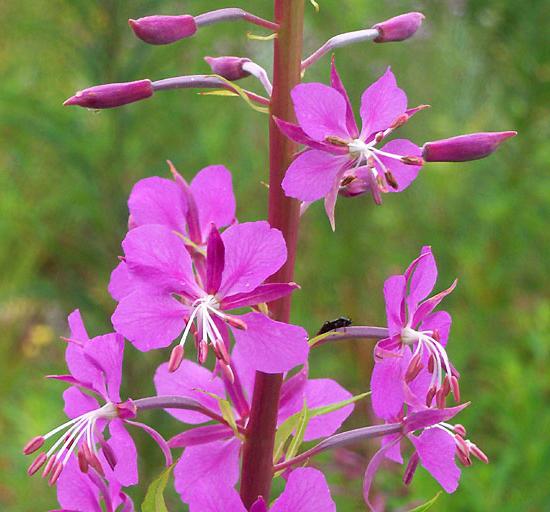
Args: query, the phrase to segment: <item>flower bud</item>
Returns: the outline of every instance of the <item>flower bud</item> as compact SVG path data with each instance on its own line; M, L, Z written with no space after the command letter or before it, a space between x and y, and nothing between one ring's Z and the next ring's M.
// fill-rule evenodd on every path
M155 45L160 45L169 44L194 35L198 29L193 16L187 15L172 16L162 15L155 15L137 19L137 20L130 19L128 22L137 37L147 43Z
M231 56L213 57L206 56L204 59L209 65L212 70L212 72L225 78L228 80L233 81L249 76L249 72L243 70L243 64L250 61L251 59Z
M105 84L88 88L78 92L64 102L64 106L76 105L88 108L97 109L113 108L151 97L153 93L152 81L146 79L132 82Z
M422 23L425 17L422 13L416 12L410 12L389 19L373 26L372 28L379 30L379 36L373 41L380 43L400 41L405 40L414 35Z
M491 154L498 148L501 143L517 134L514 130L504 132L485 132L463 135L441 140L425 143L423 147L423 157L425 161L440 162L457 162L474 160L483 158Z

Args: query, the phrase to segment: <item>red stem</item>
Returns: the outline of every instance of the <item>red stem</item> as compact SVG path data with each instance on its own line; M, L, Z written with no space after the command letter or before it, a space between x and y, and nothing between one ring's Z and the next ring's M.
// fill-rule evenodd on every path
M247 510L260 495L268 502L273 475L273 454L280 389L282 382L283 374L267 374L257 371L256 376L249 423L244 446L241 480L241 496ZM278 37L274 40L273 91L271 103L271 114L288 121L294 121L294 112L289 92L300 80L303 28L304 0L274 0L275 19L279 26ZM285 265L270 279L274 282L288 282L293 280L299 220L299 203L295 200L286 197L281 187L281 182L297 148L295 144L282 135L270 116L270 168L269 209L268 220L272 226L281 230L285 238L288 252L288 258ZM287 296L268 305L273 318L280 321L289 322L291 299Z

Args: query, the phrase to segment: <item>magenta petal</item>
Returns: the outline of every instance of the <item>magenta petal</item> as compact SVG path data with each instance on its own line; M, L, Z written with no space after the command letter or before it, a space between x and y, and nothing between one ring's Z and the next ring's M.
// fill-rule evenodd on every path
M291 95L298 123L308 136L318 141L324 141L326 137L335 136L347 140L351 138L346 125L346 101L338 91L326 85L319 83L307 83L298 85L292 90Z
M183 360L178 370L172 373L168 372L168 364L164 363L159 366L154 377L155 388L159 396L177 395L195 400L207 408L219 413L218 400L206 393L210 393L225 399L225 392L223 384L220 378L216 377L207 369L188 360ZM179 409L167 409L168 413L182 422L190 424L198 424L207 422L212 419L198 412Z
M386 168L390 171L398 185L396 189L392 187L388 188L389 192L400 192L407 188L416 178L422 166L406 164L396 159L378 155ZM405 139L394 139L382 147L381 150L392 154L404 156L421 156L421 149L409 140Z
M241 386L245 396L249 403L251 403L252 395L255 382L256 372L253 362L246 358L245 354L242 351L238 345L235 345L231 354L231 367L237 372Z
M84 325L82 317L79 310L75 309L68 317L68 321L70 332L70 336L72 340L83 342L89 341L89 336Z
M458 406L443 409L427 408L408 414L404 421L404 429L405 433L423 429L444 421L446 422L455 416L470 404L466 403Z
M346 148L337 146L329 143L321 142L312 139L297 125L285 121L274 116L273 119L282 133L288 138L300 144L305 145L311 148L320 150L335 154L343 154L347 152Z
M422 433L419 437L413 436L408 437L415 447L419 456L422 465L440 484L446 492L453 493L457 488L461 473L455 461L456 446L453 436L447 432L439 428L429 428Z
M165 458L165 463L166 467L171 466L173 462L172 455L170 447L163 437L154 429L148 425L143 423L129 420L126 420L126 424L130 424L136 427L140 428L150 436L154 440L161 450Z
M375 454L370 460L365 473L363 487L363 497L371 512L378 512L378 509L372 505L369 498L370 490L376 474L380 465L383 461L387 452L393 448L393 443L397 444L400 439L399 437L392 443L386 444L379 450Z
M134 278L128 268L127 264L122 260L114 269L111 274L108 290L113 299L117 301L121 300L126 296L135 291L136 286L140 286L141 282L136 283L137 278Z
M307 341L307 333L302 327L275 321L260 313L253 312L240 317L247 325L247 330L233 329L233 333L241 354L256 370L268 373L278 373L287 371L298 365L303 364L307 359L309 348Z
M424 246L421 250L420 255L409 279L409 294L407 298L408 313L412 315L421 301L426 298L433 289L436 282L438 273L436 263L430 246Z
M340 183L343 176L346 170L345 166L340 169L335 178L332 187L326 196L324 201L325 211L329 220L332 230L335 231L335 208L340 188Z
M401 115L405 113L407 106L407 99L406 95L397 85L395 77L390 68L388 67L385 73L379 79L366 89L362 96L360 112L363 124L361 134L361 138L366 138L370 135L386 129Z
M331 62L331 71L330 75L332 87L340 93L346 102L346 124L348 132L352 138L357 138L359 135L359 131L355 119L352 106L349 97L341 79L336 68L334 56L333 55Z
M206 272L206 290L208 294L215 295L221 286L222 274L225 263L225 248L219 232L215 225L212 224L210 233L208 237L207 245Z
M195 176L190 185L190 189L196 204L203 240L207 238L211 222L220 229L233 223L235 219L236 204L233 190L231 173L227 168L221 165L212 165L203 169Z
M232 485L219 485L213 486L199 483L197 488L189 502L189 512L247 512L243 504L239 495ZM263 511L267 512L267 508L257 509L253 506L249 512L259 512Z
M452 319L449 313L445 311L438 311L433 313L432 313L425 317L420 326L420 330L436 330L439 334L439 341L442 346L446 346L448 339L452 322Z
M95 398L89 395L84 393L75 387L70 387L64 391L63 396L65 404L64 411L67 416L72 419L99 408L99 404Z
M268 508L263 497L260 496L252 505L250 509L250 512L268 512Z
M322 407L349 399L353 396L348 391L335 381L331 379L311 379L306 382L301 392L293 393L293 397L285 405L280 407L278 422L280 423L290 416L302 410L304 403L304 399L309 409ZM342 424L353 411L355 405L351 404L334 412L315 417L311 419L308 425L303 440L308 441L332 435ZM294 377L285 383L287 388L289 382L297 377Z
M277 271L285 263L287 256L286 243L280 231L270 227L269 223L262 221L234 225L229 228L221 235L225 248L225 265L222 276L222 282L219 293L220 297L253 291L266 279Z
M399 416L402 409L405 398L403 387L404 369L406 362L403 358L396 353L396 357L387 357L375 362L371 378L372 404L373 410L378 417L389 421Z
M239 458L240 442L237 438L226 441L220 441L186 448L182 456L176 465L174 471L175 487L184 502L188 503L194 501L194 497L200 499L207 489L220 489L226 486L234 487L239 477Z
M270 510L274 512L336 512L336 506L331 497L330 490L324 476L319 470L311 468L300 468L291 472L284 491L274 503Z
M257 287L256 289L250 292L238 294L227 297L224 298L221 303L221 309L228 310L271 302L287 295L291 293L300 286L295 283L268 283Z
M402 436L399 434L393 434L385 436L381 439L381 445L383 446L390 445L385 453L385 457L394 462L401 464L403 464L403 459L401 451L401 443L395 441L399 441Z
M210 443L216 441L233 437L234 433L228 426L221 424L215 424L192 428L177 435L170 439L168 443L171 448L187 448L185 447Z
M389 277L384 284L384 293L388 325L390 336L399 335L405 324L404 300L405 296L407 284L404 275L395 275Z
M315 150L309 150L297 156L288 168L282 183L283 190L287 196L296 198L305 201L315 201L328 194L335 184L339 172L348 160L348 155L333 155L323 151Z
M168 347L183 329L185 324L184 317L187 313L187 309L176 300L169 296L161 295L151 295L139 292L135 292L123 299L118 305L112 317L112 323L116 330L136 346L140 350L145 352L154 349Z
M138 226L149 224L158 224L163 225L173 230L183 233L185 230L185 218L187 209L187 205L181 190L175 182L171 180L154 176L137 181L132 190L128 202L129 210L135 225Z
M183 240L167 227L158 225L144 225L129 231L122 243L125 254L125 260L130 270L141 278L155 283L160 290L167 289L193 296L200 294L200 290L196 283L192 268L191 258L185 247Z
M57 482L57 499L64 511L73 511L102 512L102 508L99 501L99 491L86 474L82 473L79 468L76 457L70 457Z
M111 437L107 442L114 453L116 460L116 465L113 470L116 480L124 486L130 486L138 483L137 452L135 444L132 438L125 428L122 420L118 419L114 419L109 424L109 430Z
M111 402L120 402L120 389L122 374L122 367L124 351L124 339L118 334L111 333L106 335L95 337L85 346L84 351L85 358L91 363L97 366L101 371L102 375L100 376L101 382L92 382L98 391L102 389L105 384L108 398Z

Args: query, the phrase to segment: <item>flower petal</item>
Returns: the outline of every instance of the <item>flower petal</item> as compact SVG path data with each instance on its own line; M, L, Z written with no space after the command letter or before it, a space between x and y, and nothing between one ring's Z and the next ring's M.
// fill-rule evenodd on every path
M247 324L247 330L232 329L241 354L256 370L268 373L278 373L287 371L296 366L304 363L307 359L309 348L307 341L307 333L302 327L275 321L260 313L253 312L240 317Z
M382 155L377 155L384 165L391 173L397 183L397 188L389 187L388 192L400 192L407 188L416 178L422 166L406 164L396 159L387 157ZM404 156L421 156L421 149L409 140L405 139L394 139L382 147L381 150L392 154Z
M243 504L239 495L232 485L223 485L209 486L202 484L204 489L200 492L195 492L192 497L189 503L189 512L218 512L222 511L231 512L248 512ZM249 512L252 512L257 509L251 508ZM266 511L267 509L262 509Z
M349 97L337 70L335 64L335 59L333 54L331 62L331 71L330 75L331 81L331 86L341 94L346 103L346 122L347 130L351 137L355 139L359 136L359 132L354 115L352 106Z
M270 227L269 223L262 221L234 225L229 228L221 235L225 248L225 265L222 276L222 282L218 296L223 297L239 293L251 292L259 286L266 279L277 271L285 263L287 256L286 243L280 231Z
M404 275L395 275L389 277L384 284L384 293L386 309L386 313L389 331L390 336L399 335L405 324L404 302L407 284Z
M407 299L407 303L409 315L413 315L416 310L419 303L428 296L433 289L437 279L437 266L430 246L424 246L421 250L420 257L415 261L417 262L411 274L409 271L411 267L407 270L407 274L410 274L409 281L409 293Z
M206 290L208 294L215 295L219 289L221 284L222 274L225 263L225 248L219 232L215 225L211 224L211 229L208 236L207 247L206 270Z
M282 183L282 188L287 196L296 198L305 201L315 201L327 195L334 186L339 172L349 159L347 155L333 155L323 151L315 150L309 150L297 156L288 168Z
M123 298L131 293L135 290L136 284L128 268L127 264L122 260L111 273L108 290L114 300L119 301Z
M89 395L84 393L78 388L72 386L64 391L63 395L64 403L65 401L64 411L67 416L72 419L99 408L99 404L95 398Z
M287 295L291 293L300 286L295 283L269 283L267 284L261 285L252 291L238 294L227 297L224 298L221 303L221 308L224 310L229 310L271 302Z
M376 508L371 504L369 496L371 487L375 476L381 463L383 462L386 453L393 448L393 443L397 444L399 442L400 436L391 443L383 445L381 449L376 452L369 462L365 473L363 487L363 496L366 503L372 512L378 512L378 508Z
M421 433L419 437L413 436L408 436L415 447L419 456L422 465L440 484L446 492L453 493L457 488L461 473L455 461L456 446L452 435L439 428L430 428Z
M406 95L397 85L395 77L389 66L386 71L379 79L366 89L362 96L360 112L363 124L361 134L361 138L365 139L377 132L382 131L390 127L393 122L401 115L405 113L407 106L407 99Z
M347 153L347 148L328 143L316 141L311 138L297 125L288 122L273 116L274 121L282 133L288 138L300 144L305 145L311 148L320 150L335 154L343 154Z
M452 322L451 314L445 311L439 311L432 313L425 317L420 326L420 330L436 330L439 334L439 341L442 346L446 346L448 339Z
M346 165L339 170L339 171L335 177L331 188L327 195L325 195L325 202L324 200L325 211L329 220L332 230L335 231L335 208L338 195L340 188L340 183L343 176L346 170Z
M103 383L106 387L107 397L111 402L120 402L120 389L122 374L122 368L124 349L124 339L118 334L113 333L93 338L84 348L84 354L89 363L95 365L101 372L100 378L101 384L97 382L92 382L98 392L103 388Z
M70 335L71 339L78 341L83 342L89 341L89 336L84 325L82 317L80 311L76 308L68 317L68 322L70 331Z
M396 357L386 357L375 362L371 378L372 406L376 415L380 418L390 421L399 416L402 410L403 404L405 399L403 387L404 369L407 363L402 356L396 355Z
M240 442L237 438L226 441L218 441L202 445L187 447L176 465L174 471L175 487L184 502L188 503L201 498L206 489L214 489L229 486L234 487L239 477L239 458Z
M170 345L175 338L180 334L184 327L187 310L181 303L169 296L161 295L152 295L138 291L124 298L118 305L112 317L112 323L116 330L136 346L139 350L143 352L158 348L163 348Z
M192 193L198 210L199 222L204 241L209 233L211 222L220 229L229 225L235 221L235 217L236 203L233 191L231 172L224 165L211 165L199 171L190 184L190 188Z
M324 141L326 137L335 136L347 140L351 138L346 125L346 102L340 93L331 87L320 83L306 83L300 84L293 88L291 95L297 119L300 126L308 136L317 141Z
M336 506L331 497L330 490L324 476L319 470L311 468L299 468L291 472L284 491L274 503L270 510L273 512L292 512L296 511L305 512L336 512Z
M185 447L210 443L216 441L233 437L234 435L233 431L228 426L221 424L216 424L192 428L177 435L170 439L168 443L171 448L187 448Z
M417 325L417 324L425 319L439 304L442 300L454 290L457 284L456 278L455 280L448 289L442 291L426 300L419 305L418 308L414 314L413 321L413 325Z
M132 438L125 428L122 420L118 419L113 419L109 424L109 430L111 437L107 442L114 453L116 460L116 464L113 471L115 479L123 486L130 486L138 483L137 452L135 444Z
M200 294L200 290L197 285L193 274L191 258L185 247L183 240L167 227L158 225L146 225L130 230L122 243L125 254L125 260L131 272L148 281L154 283L159 290L167 290L186 294L190 296L196 296Z
M102 508L99 501L99 491L86 474L82 473L79 468L76 457L70 457L57 482L57 498L59 503L64 510L73 511L102 512Z
M210 410L220 413L218 401L207 392L225 398L225 392L223 384L220 378L214 376L208 369L188 360L183 360L179 368L173 373L168 372L168 363L161 364L156 371L154 378L155 387L158 395L176 395L193 399ZM188 424L198 424L208 422L212 419L198 412L179 409L165 409L168 413L177 419Z
M129 196L128 205L133 222L137 226L149 224L159 224L181 233L186 232L186 223L185 219L187 208L187 204L184 196L180 188L174 181L154 176L140 180L134 186Z

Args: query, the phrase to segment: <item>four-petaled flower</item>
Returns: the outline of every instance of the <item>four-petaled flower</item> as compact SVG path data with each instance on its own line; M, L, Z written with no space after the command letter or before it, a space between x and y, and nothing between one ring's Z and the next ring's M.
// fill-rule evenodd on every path
M371 381L372 400L373 408L378 417L388 420L399 415L405 402L417 406L419 402L431 406L434 399L438 407L444 407L446 397L452 390L455 400L459 401L458 373L450 362L445 349L451 325L451 316L445 311L433 312L443 298L455 288L456 281L447 289L427 299L435 284L437 277L437 267L430 247L424 246L418 258L413 261L403 275L395 275L388 278L384 285L384 292L389 333L389 337L378 342L375 348L375 364Z
M422 164L421 149L407 139L394 139L381 148L376 147L421 108L407 109L407 96L397 85L395 78L389 67L383 76L366 89L361 99L362 130L358 129L347 93L335 67L333 59L331 71L331 87L320 83L307 83L296 85L291 94L299 126L277 119L277 123L282 132L291 139L307 146L306 150L298 155L288 168L282 185L287 196L298 198L306 204L324 197L326 212L334 230L334 209L338 194L357 195L369 190L377 204L381 204L381 192L399 192L407 188L417 176Z
M204 269L193 269L192 260L183 239L166 226L149 224L130 230L122 244L130 282L126 289L127 294L121 298L112 319L115 329L126 337L140 350L145 351L168 346L183 331L181 338L171 355L171 369L175 371L183 357L183 346L192 329L196 340L199 361L205 362L208 346L212 347L222 369L230 374L229 357L229 342L226 325L230 326L243 354L255 362L257 370L272 373L282 372L305 362L308 353L307 334L302 328L273 320L261 313L255 311L238 316L230 315L227 311L269 302L289 294L298 286L294 283L263 283L266 279L277 271L287 259L286 245L282 233L261 221L233 225L221 234L212 224L208 240Z

